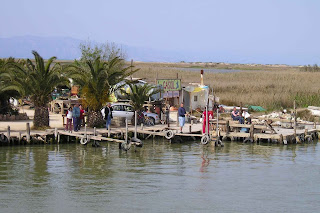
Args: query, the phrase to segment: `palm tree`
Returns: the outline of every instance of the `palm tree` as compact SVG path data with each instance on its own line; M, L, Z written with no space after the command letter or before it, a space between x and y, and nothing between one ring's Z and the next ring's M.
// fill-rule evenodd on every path
M11 71L10 71L12 82L5 90L17 90L22 97L29 96L31 100L35 107L34 121L33 125L35 129L49 126L49 118L48 103L52 100L51 94L55 87L62 85L67 85L69 81L62 73L61 65L57 63L53 65L53 63L56 57L52 57L45 63L43 59L36 51L31 51L35 58L35 63L28 59L25 63L10 63Z
M111 94L120 87L120 82L124 82L125 78L131 75L138 70L133 70L129 71L131 66L123 68L118 66L122 61L119 57L115 57L109 61L102 61L99 56L94 60L86 60L84 63L77 61L72 65L67 68L68 73L67 75L74 80L74 83L80 86L80 91L84 99L84 104L89 108L87 124L91 127L95 127L102 126L104 122L100 109L101 110L105 103L109 101Z
M136 84L133 82L128 84L130 88L130 91L127 91L123 89L120 91L125 94L126 98L130 100L130 103L136 111L141 111L143 108L144 103L153 95L160 92L161 90L155 86L148 84Z
M11 84L12 78L11 80L10 69L8 65L8 64L13 63L15 62L15 59L10 57L11 58L5 59L0 59L0 114L5 114L11 111L12 111L12 109L9 100L12 97L16 98L20 96L19 95L15 90L11 90L7 89ZM19 60L15 63L20 63L24 62L23 60Z
M155 86L148 84L137 84L134 82L130 82L132 83L128 83L130 89L129 91L127 90L121 89L121 91L125 96L129 101L130 99L130 104L131 104L138 115L138 120L139 122L139 117L142 118L143 118L142 111L145 101L149 100L149 99L152 95L157 93L161 91L161 89L160 89ZM130 122L135 123L135 120L134 119Z

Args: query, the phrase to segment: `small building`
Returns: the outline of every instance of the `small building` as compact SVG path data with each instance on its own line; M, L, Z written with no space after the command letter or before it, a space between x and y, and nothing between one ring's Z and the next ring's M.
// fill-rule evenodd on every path
M208 106L210 110L215 102L219 102L219 98L212 95L210 95L210 90L209 86L205 85L204 86L203 77L204 72L205 71L201 70L201 76L200 83L191 83L187 86L183 87L183 98L184 106L187 111L191 111L196 109L199 108L203 111L206 106Z
M203 109L209 104L209 108L211 108L213 106L212 102L212 98L210 98L210 89L208 86L197 84L192 84L183 88L183 100L185 109L188 111L194 110L198 108Z
M161 98L165 100L166 104L168 104L171 106L179 106L182 100L181 98L182 96L181 79L157 79L156 81L158 86L160 86L162 90L162 91L160 94L160 100Z

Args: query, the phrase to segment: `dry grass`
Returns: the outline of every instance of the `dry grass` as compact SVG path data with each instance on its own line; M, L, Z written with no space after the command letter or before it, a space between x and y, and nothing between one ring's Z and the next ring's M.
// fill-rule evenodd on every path
M259 105L271 110L285 108L292 108L294 98L297 102L298 107L305 107L309 105L316 105L320 106L320 73L300 72L299 67L279 66L255 66L256 70L250 70L253 66L238 65L228 65L229 69L242 69L247 71L228 73L205 73L204 83L214 89L214 93L219 96L222 104L233 105L239 105L241 101L245 105ZM179 64L153 63L137 63L134 65L142 70L134 74L134 77L145 78L149 83L154 83L157 74L159 78L174 78L178 75L182 80L183 85L193 82L200 82L200 74L201 65L199 68L199 72L179 70L179 67L188 67L186 63ZM201 66L205 68L205 64Z

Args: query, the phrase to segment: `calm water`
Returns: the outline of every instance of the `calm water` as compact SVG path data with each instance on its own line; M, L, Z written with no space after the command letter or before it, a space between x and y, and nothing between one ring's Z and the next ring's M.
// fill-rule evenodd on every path
M144 147L136 152L132 149L127 153L119 151L116 144L102 144L102 148L85 147L73 144L5 147L0 147L0 212L142 212L315 212L319 212L320 204L320 150L318 144L281 146L275 145L256 145L236 143L227 143L222 149L211 146L204 147L197 143L170 144L166 141L147 141Z

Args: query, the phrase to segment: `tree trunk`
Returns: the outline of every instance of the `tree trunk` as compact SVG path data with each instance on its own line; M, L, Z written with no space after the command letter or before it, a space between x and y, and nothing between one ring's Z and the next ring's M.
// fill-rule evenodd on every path
M49 126L49 112L47 107L41 106L35 106L34 120L33 123L34 128L44 127L45 126Z
M87 122L89 127L103 127L105 123L105 122L100 111L97 112L93 111L89 111L88 114L88 118Z

